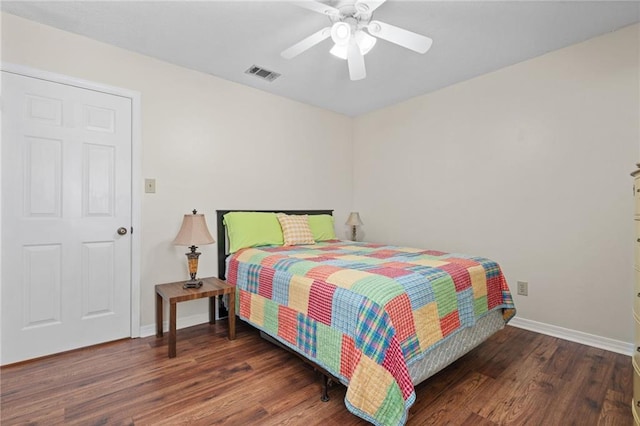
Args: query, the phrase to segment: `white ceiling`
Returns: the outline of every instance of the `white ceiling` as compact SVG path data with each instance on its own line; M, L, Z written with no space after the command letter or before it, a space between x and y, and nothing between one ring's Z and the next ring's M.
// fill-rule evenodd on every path
M329 18L283 1L237 1L106 1L48 2L2 1L1 9L6 12L216 76L350 116L355 116L405 100L623 27L640 21L640 3L636 1L470 1L408 1L390 0L375 11L374 18L428 36L434 40L431 50L422 55L381 40L366 57L367 79L350 81L346 62L328 54L333 42L329 39L290 60L281 59L280 52L314 32L330 24ZM254 64L282 74L278 80L267 82L243 73ZM335 5L337 1L324 1Z

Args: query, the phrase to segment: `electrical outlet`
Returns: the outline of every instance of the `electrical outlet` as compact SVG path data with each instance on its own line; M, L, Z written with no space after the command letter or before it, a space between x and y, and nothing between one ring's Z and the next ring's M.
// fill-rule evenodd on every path
M156 191L156 184L155 179L145 179L145 193L155 193Z
M517 283L517 294L520 295L524 296L528 296L528 282L520 281L519 281Z

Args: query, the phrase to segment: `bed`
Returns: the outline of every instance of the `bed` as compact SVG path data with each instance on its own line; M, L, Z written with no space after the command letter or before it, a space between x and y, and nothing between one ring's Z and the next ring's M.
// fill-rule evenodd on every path
M482 257L376 244L337 240L326 228L333 220L331 210L312 210L280 211L274 226L272 212L217 210L217 226L219 243L218 254L219 277L236 286L236 311L240 318L265 333L281 345L293 351L347 387L345 406L353 413L374 424L385 425L404 424L415 398L415 386L465 354L499 330L515 315L515 308L506 281L498 264ZM310 238L306 228L303 238L292 241L290 222L298 224L302 221L324 224L323 232ZM237 232L244 227L255 229L257 234L268 228L274 231L255 240ZM257 225L238 221L237 217L259 217L270 221ZM279 222L285 243L298 242L294 245L283 245L276 234Z

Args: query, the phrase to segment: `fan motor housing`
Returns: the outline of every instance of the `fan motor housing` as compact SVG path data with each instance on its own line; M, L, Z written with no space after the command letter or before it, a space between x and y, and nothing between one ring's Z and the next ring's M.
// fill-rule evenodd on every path
M372 18L372 13L364 13L357 10L353 2L339 2L339 4L335 6L340 12L340 16L332 15L328 15L332 23L341 22L346 22L350 24L354 30L358 30L364 28ZM353 20L353 23L348 21Z

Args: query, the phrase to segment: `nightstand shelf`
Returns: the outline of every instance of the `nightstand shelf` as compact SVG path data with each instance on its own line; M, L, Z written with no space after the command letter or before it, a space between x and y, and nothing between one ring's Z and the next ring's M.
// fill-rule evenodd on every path
M215 324L215 298L225 294L229 294L228 335L229 340L235 340L235 287L217 278L211 277L202 279L203 283L202 287L198 288L183 288L185 281L156 285L156 337L163 337L163 301L167 301L170 305L169 326L169 334L168 355L170 359L176 356L176 327L177 303L185 301L194 300L209 297L209 324Z

